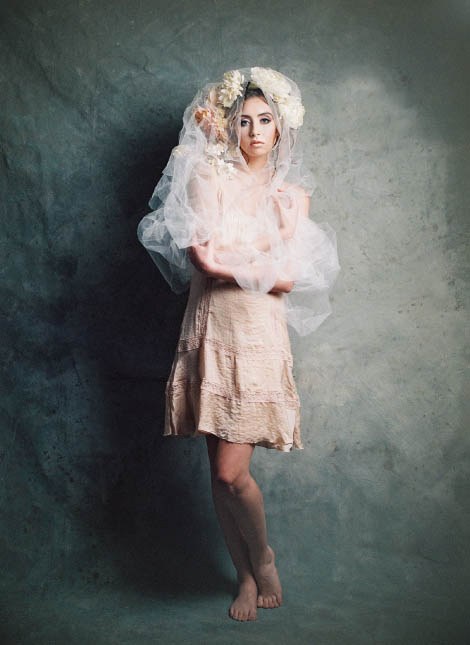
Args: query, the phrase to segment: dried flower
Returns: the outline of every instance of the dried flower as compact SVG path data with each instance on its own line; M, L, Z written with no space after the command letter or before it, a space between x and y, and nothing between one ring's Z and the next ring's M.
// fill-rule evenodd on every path
M227 121L225 117L224 110L217 106L213 108L198 107L194 114L195 119L198 124L203 130L207 137L211 137L212 134L217 141L226 141L227 135Z

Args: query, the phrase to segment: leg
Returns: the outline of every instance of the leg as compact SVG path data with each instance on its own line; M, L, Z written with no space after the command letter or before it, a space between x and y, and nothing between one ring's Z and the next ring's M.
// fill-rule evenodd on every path
M258 593L256 583L252 569L247 546L237 526L234 518L227 504L224 493L217 480L216 473L216 458L219 439L213 435L207 435L206 439L211 469L212 495L215 509L231 558L237 572L238 588L238 594L230 608L229 613L232 618L243 621L256 619L257 597Z
M248 444L236 444L219 439L213 457L213 479L221 497L230 511L241 534L246 544L253 572L257 583L258 593L257 606L271 608L280 606L282 602L282 591L276 567L274 561L274 552L268 544L263 499L260 489L249 471L250 460L255 446Z

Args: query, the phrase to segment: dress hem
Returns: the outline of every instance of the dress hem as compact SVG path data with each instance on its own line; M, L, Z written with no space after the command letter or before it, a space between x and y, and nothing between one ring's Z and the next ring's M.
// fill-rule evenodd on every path
M278 450L280 452L291 452L294 450L303 450L304 446L300 444L295 445L294 443L282 444L277 445L267 440L261 440L253 442L245 441L236 441L232 439L228 439L220 434L212 431L206 431L198 429L192 433L182 433L164 432L162 436L167 437L190 438L194 439L208 435L214 436L224 440L230 443L243 444L247 444L265 448Z

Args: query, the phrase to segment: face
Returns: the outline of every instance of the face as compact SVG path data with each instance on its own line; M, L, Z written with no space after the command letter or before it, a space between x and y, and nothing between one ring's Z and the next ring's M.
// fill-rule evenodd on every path
M260 97L250 97L244 102L241 115L239 128L240 138L240 146L243 155L248 164L251 162L260 162L263 158L267 160L268 155L277 141L278 134L271 109L267 103Z

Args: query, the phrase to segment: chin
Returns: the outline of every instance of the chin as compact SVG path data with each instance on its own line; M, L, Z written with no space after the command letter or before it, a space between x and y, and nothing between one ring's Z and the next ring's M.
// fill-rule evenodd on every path
M268 157L269 153L269 151L261 150L257 149L248 153L249 152L245 152L245 156L249 159L254 159L262 157Z

